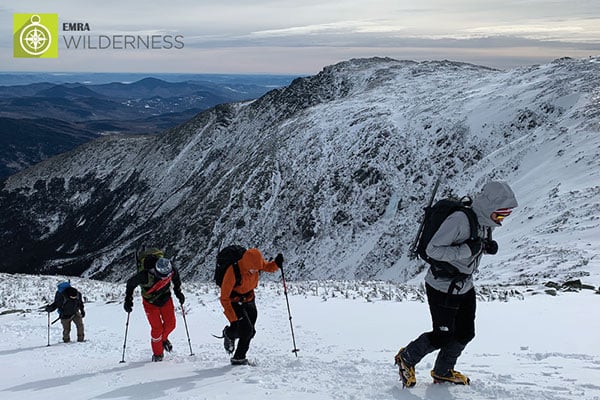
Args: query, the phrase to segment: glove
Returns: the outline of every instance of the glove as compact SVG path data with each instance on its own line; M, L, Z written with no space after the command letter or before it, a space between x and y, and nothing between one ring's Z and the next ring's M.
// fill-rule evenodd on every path
M239 334L243 318L243 317L235 321L231 322L229 327L227 329L227 335L231 338L235 338L239 336Z
M132 312L133 306L133 299L130 297L126 297L125 299L124 306L124 310L128 313Z
M49 313L53 311L52 307L50 305L46 305L44 309L45 311L45 312Z
M481 252L483 248L483 244L481 238L477 238L473 240L471 239L470 239L465 242L469 247L471 251L471 255L474 256L478 255Z
M284 259L283 255L280 252L275 258L275 262L279 269L282 269L282 266Z
M497 253L498 249L498 244L496 241L492 240L485 240L483 243L483 248L485 253L487 254L494 255Z
M185 297L183 293L181 292L176 292L175 295L179 301L180 304L183 305L185 301Z
M229 354L233 353L235 349L235 337L231 337L229 332L227 331L231 328L229 326L225 326L223 330L223 339L224 339L223 343L225 351Z
M82 309L80 313L82 318L84 318L86 314L85 315L85 310Z

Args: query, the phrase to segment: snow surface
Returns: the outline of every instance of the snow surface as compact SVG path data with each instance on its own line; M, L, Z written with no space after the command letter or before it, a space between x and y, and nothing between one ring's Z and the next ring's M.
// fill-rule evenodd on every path
M477 318L477 335L460 359L456 368L471 377L472 386L434 385L429 377L435 355L428 355L417 367L417 386L410 389L402 389L393 360L396 351L431 326L428 311L420 287L378 282L288 282L290 305L298 355L294 356L286 305L281 285L278 281L264 282L257 290L258 330L248 355L257 365L232 367L220 341L210 335L220 333L225 323L215 286L206 284L183 284L192 356L180 310L177 317L178 326L171 336L174 349L162 363L150 363L149 326L144 315L137 290L128 330L125 363L121 363L126 317L122 307L125 285L74 278L72 284L81 289L87 299L85 325L87 342L61 344L61 326L57 323L51 326L50 343L47 347L47 314L34 310L53 296L59 277L0 274L0 333L4 339L0 343L0 396L2 400L65 399L292 399L401 399L458 400L509 399L600 400L600 347L597 340L600 327L599 295L593 289L576 292L558 291L556 296L547 295L545 287L480 288Z

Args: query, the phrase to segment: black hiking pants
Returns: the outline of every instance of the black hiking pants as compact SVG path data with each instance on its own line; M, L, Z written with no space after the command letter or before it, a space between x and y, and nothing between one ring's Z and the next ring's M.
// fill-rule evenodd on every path
M239 339L237 345L233 358L236 359L244 359L249 348L250 343L255 334L255 325L257 318L257 310L254 299L249 302L232 302L232 305L237 317L241 320L237 327L236 331L232 332L235 338Z
M432 346L436 348L441 348L453 340L463 345L465 345L473 339L475 335L475 323L476 301L475 290L473 289L464 294L458 295L451 295L434 289L430 286L426 284L426 290L432 321L433 330L428 334Z
M474 288L462 295L451 295L434 289L426 284L426 292L432 320L432 331L424 333L406 346L403 357L408 364L415 365L426 355L436 350L440 350L434 366L434 371L439 375L445 375L449 369L453 369L459 356L465 347L475 336L475 324L476 298Z

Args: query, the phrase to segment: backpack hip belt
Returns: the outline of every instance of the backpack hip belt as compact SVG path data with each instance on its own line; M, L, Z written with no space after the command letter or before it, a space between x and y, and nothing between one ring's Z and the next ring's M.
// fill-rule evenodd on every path
M238 302L236 301L242 302L247 298L252 296L254 292L254 289L242 294L235 291L232 291L230 297L230 298L232 301L232 302ZM234 299L238 299L240 300L236 300L234 301Z

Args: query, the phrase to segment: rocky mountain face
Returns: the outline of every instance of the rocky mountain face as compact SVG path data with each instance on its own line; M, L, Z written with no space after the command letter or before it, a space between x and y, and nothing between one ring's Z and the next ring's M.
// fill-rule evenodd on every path
M561 59L549 64L504 72L456 62L415 62L376 58L347 61L328 67L313 77L295 79L289 86L272 91L254 101L217 106L199 114L186 123L157 136L104 137L8 178L0 194L0 235L4 248L0 271L79 275L115 281L130 275L134 269L134 250L144 245L165 247L187 279L209 280L213 275L215 255L220 247L230 243L259 247L267 257L284 252L289 279L392 279L406 282L423 271L423 263L406 257L433 181L441 174L444 179L438 196L473 194L489 179L503 179L511 183L521 205L494 236L500 245L499 255L486 257L480 269L482 279L495 280L497 268L513 271L512 283L579 277L598 271L600 188L600 59Z

